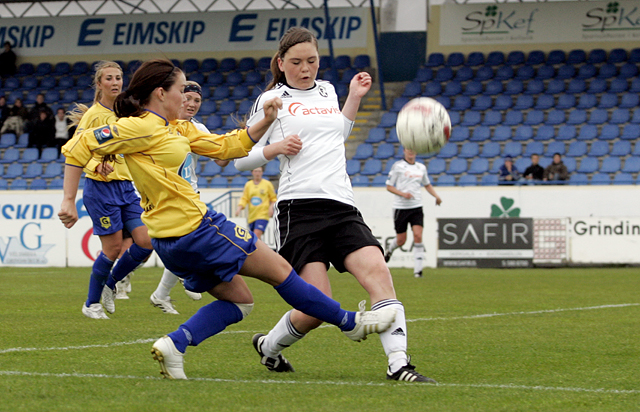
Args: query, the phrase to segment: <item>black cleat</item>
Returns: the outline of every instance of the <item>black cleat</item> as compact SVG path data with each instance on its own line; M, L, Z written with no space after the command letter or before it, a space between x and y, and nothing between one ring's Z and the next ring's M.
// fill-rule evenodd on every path
M384 255L384 261L388 263L391 257L392 253L392 251L388 250Z
M426 377L415 371L415 366L408 364L403 367L396 372L392 374L388 369L387 374L387 379L392 380L412 382L417 382L430 383L437 384L437 382L430 378Z
M415 273L414 272L414 277L417 278L422 278L423 276L422 271L419 272Z
M267 367L270 371L279 372L294 372L294 369L287 359L280 354L279 354L277 358L271 358L264 355L261 349L262 343L266 335L260 333L253 335L252 342L254 347L256 351L261 357L261 363Z

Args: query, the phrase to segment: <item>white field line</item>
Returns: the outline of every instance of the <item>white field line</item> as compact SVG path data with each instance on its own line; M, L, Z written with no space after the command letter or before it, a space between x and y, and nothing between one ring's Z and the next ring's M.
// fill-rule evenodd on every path
M636 306L640 306L640 303L628 303L624 304L615 304L586 307L551 309L547 310L511 312L505 313L496 313L450 317L443 317L407 319L407 322L448 321L468 319L479 319L503 316L513 316L564 312L571 311L579 311L627 307ZM95 348L105 348L153 342L159 338L150 338L146 339L139 339L134 341L124 342L117 342L105 344L99 344L78 346L39 348L24 348L20 347L4 349L0 350L0 354L14 352L45 351L62 350L75 350ZM233 334L256 333L259 331L242 331L224 331L218 334ZM333 325L323 325L320 327L333 327Z
M438 384L428 384L422 385L406 384L410 387L424 389L442 387L476 388L485 389L507 389L535 391L552 391L586 393L619 394L640 394L640 390L624 390L599 388L593 389L588 388L533 386L505 384L501 385L491 384L474 384L440 383ZM259 384L313 385L354 386L387 386L396 384L398 383L362 382L334 381L302 381L280 380L252 380L230 379L202 378L190 378L191 381L226 383ZM12 371L0 371L0 375L9 376L26 376L43 377L66 378L79 378L83 379L90 378L117 379L144 380L160 380L163 378L146 376L118 375L92 374L70 373L43 373Z

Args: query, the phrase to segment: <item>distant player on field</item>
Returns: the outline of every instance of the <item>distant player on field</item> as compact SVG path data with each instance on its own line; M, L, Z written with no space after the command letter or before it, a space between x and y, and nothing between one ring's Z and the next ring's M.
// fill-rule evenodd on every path
M252 174L253 178L245 184L242 197L241 197L235 213L238 217L240 213L248 204L249 214L247 220L249 225L249 229L255 233L259 240L262 236L266 229L269 218L273 216L273 207L277 199L273 184L268 180L263 178L263 167L259 167L252 170Z

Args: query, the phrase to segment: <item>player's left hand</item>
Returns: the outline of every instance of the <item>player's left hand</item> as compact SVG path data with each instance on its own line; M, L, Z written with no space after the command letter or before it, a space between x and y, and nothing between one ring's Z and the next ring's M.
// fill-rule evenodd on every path
M442 202L441 198L437 197L436 198L435 200L436 206L439 206Z
M113 166L106 162L101 162L96 168L96 173L97 173L103 176L106 176L111 173L115 170Z
M353 77L350 83L350 93L354 93L355 97L361 98L364 97L369 90L371 86L372 82L371 76L366 72L360 72Z
M269 121L270 123L274 121L277 117L278 110L283 108L283 104L282 100L278 97L269 100L265 102L263 106L264 114L265 119Z

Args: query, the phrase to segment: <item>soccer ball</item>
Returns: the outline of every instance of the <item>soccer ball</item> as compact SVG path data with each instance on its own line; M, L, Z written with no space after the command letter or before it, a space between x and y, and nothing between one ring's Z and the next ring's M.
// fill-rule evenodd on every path
M400 142L404 148L422 154L437 152L447 143L451 133L451 122L449 114L442 104L433 99L425 97L422 97L413 99L403 106L398 115L396 123L396 131Z

